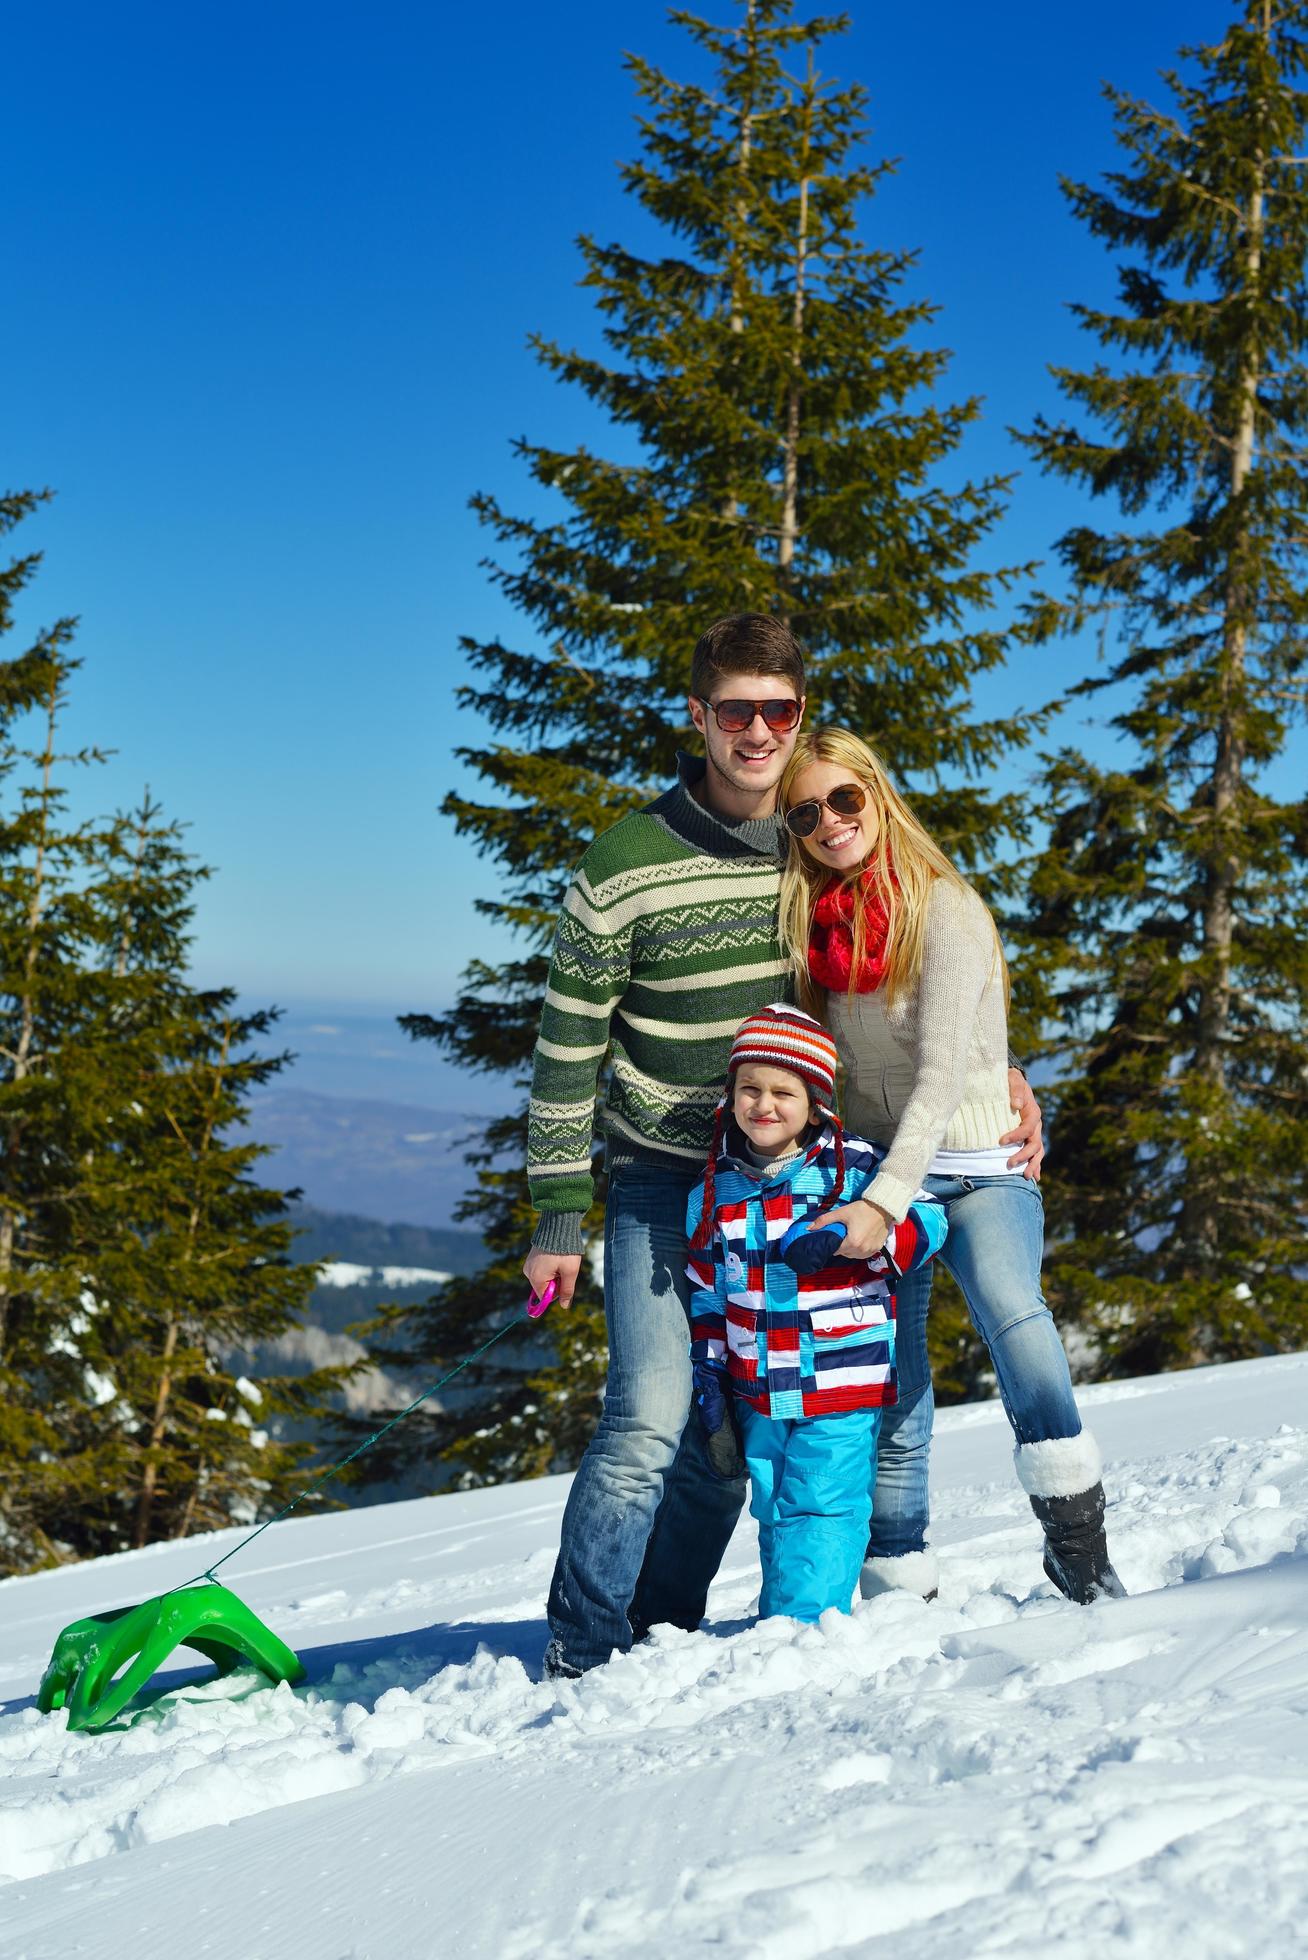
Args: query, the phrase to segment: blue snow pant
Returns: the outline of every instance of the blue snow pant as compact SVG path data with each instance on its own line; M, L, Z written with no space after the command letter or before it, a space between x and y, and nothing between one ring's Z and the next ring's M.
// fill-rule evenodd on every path
M782 1615L813 1622L829 1607L848 1613L866 1550L869 1505L876 1479L876 1446L883 1412L877 1408L795 1420L769 1418L738 1397L735 1402L752 1489L751 1512L758 1523L762 1570L761 1617Z

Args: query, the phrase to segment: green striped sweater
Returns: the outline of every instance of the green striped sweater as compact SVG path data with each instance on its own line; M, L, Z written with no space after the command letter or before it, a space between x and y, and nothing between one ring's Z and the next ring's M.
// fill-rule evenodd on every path
M597 1081L607 1057L612 1067L601 1121L613 1156L639 1157L692 1168L705 1162L732 1037L742 1018L788 991L776 926L783 836L778 818L725 822L694 800L689 786L704 776L704 761L682 756L677 787L599 836L581 859L567 894L557 930L535 1056L528 1139L528 1172L532 1201L541 1214L533 1244L558 1254L581 1251L581 1221L593 1198L592 1149Z

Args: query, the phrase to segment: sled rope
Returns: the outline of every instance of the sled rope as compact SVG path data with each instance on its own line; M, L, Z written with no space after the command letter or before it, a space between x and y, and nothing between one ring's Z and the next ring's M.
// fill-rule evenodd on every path
M272 1525L284 1518L306 1498L337 1475L412 1413L426 1400L487 1351L492 1345L529 1316L520 1311L478 1348L464 1357L456 1365L361 1443L343 1459L320 1472L294 1497L274 1515L253 1529L230 1550L185 1585L192 1586L206 1579L218 1585L215 1575L222 1566L244 1549ZM177 1591L185 1589L180 1586L168 1590Z

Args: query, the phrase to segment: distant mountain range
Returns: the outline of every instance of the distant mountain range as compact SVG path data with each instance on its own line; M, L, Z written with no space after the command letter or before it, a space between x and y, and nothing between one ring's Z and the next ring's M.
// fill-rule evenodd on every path
M300 1262L326 1262L324 1272L310 1299L306 1322L334 1336L375 1313L382 1304L420 1304L436 1294L449 1276L473 1273L485 1262L485 1249L477 1234L446 1228L380 1224L373 1220L297 1206L292 1214L297 1230L293 1256Z
M320 1094L272 1086L250 1098L250 1136L275 1147L258 1172L264 1182L278 1189L300 1189L307 1207L381 1221L404 1220L421 1227L448 1227L457 1205L475 1180L462 1159L485 1117L411 1105ZM370 1263L445 1264L412 1256ZM313 1256L352 1256L314 1252Z
M382 1223L368 1217L332 1212L301 1202L291 1209L296 1229L295 1258L301 1261L350 1262L376 1269L412 1268L433 1269L449 1274L468 1275L484 1264L485 1253L478 1233L447 1226L432 1227L403 1223Z
M256 1380L267 1373L301 1376L316 1367L362 1359L366 1350L352 1329L372 1317L384 1303L417 1307L437 1295L450 1275L476 1272L486 1252L476 1233L406 1224L386 1225L370 1219L300 1205L291 1212L297 1231L293 1257L302 1262L327 1262L301 1321L272 1341L237 1350L242 1368ZM391 1367L370 1369L343 1390L339 1404L357 1416L387 1412L403 1406L425 1384L422 1377ZM307 1425L280 1417L276 1433L292 1440L312 1435ZM379 1493L370 1489L361 1497L348 1492L349 1501L377 1502ZM386 1486L381 1494L391 1496L402 1488Z
M447 1277L476 1273L487 1257L479 1234L450 1224L456 1205L472 1181L462 1156L479 1118L410 1105L273 1088L251 1098L249 1136L275 1148L259 1168L269 1187L304 1193L292 1207L295 1260L325 1264L302 1321L273 1341L238 1351L240 1364L255 1380L266 1373L302 1376L316 1367L365 1358L357 1329L385 1304L418 1307L439 1293ZM401 1408L430 1383L423 1374L391 1363L369 1368L342 1391L338 1404L355 1416L379 1418ZM348 1503L369 1503L431 1489L444 1472L427 1463L396 1485L339 1488ZM307 1424L280 1417L276 1431L290 1440L316 1438Z
M417 1307L439 1293L446 1277L475 1273L486 1258L480 1235L451 1224L457 1204L473 1182L462 1156L483 1117L412 1105L273 1087L251 1097L248 1136L273 1148L258 1173L270 1188L302 1192L291 1211L297 1234L292 1255L300 1262L326 1263L302 1321L271 1342L241 1352L243 1365L256 1380L263 1374L303 1375L315 1367L363 1359L365 1350L355 1330L385 1304ZM391 1365L370 1368L342 1391L341 1405L356 1416L378 1416L404 1406L426 1384L421 1376ZM430 1487L431 1475L421 1484L340 1490L349 1502L372 1502ZM305 1425L281 1419L278 1432L293 1439L310 1435Z

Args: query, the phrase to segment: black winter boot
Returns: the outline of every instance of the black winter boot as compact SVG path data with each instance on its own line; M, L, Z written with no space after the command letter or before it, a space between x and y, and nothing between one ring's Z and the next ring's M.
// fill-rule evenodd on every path
M1020 1444L1014 1452L1017 1475L1045 1532L1044 1571L1061 1592L1076 1603L1087 1604L1101 1597L1125 1597L1125 1591L1109 1560L1104 1529L1105 1502L1100 1454L1093 1435L1083 1428L1077 1434Z
M1101 1598L1123 1598L1127 1594L1109 1559L1104 1527L1105 1497L1101 1481L1072 1496L1030 1496L1031 1506L1045 1533L1044 1571L1055 1586L1071 1601L1085 1605Z

